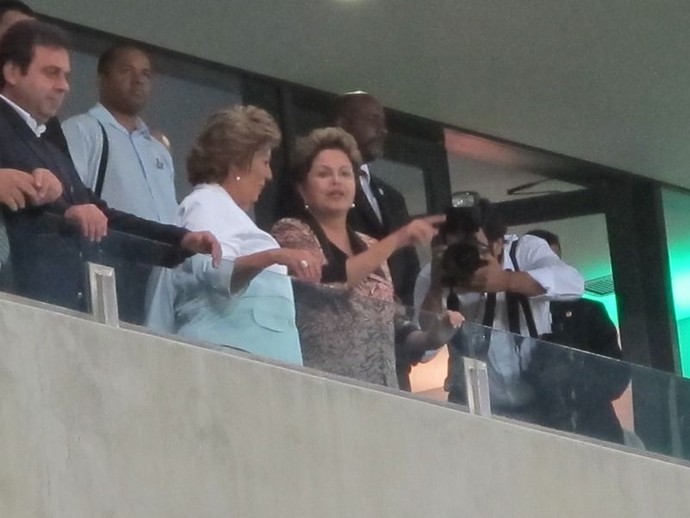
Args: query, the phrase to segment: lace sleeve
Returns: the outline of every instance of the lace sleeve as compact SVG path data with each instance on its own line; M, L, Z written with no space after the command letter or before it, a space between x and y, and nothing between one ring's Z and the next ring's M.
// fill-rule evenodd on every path
M271 230L271 233L279 243L281 247L285 248L309 251L324 259L324 254L316 236L308 225L300 220L295 218L284 218L275 223Z

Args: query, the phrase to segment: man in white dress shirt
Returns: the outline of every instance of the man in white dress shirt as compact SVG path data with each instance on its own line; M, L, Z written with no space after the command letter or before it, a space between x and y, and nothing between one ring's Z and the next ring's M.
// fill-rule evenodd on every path
M448 308L461 312L467 321L482 324L497 331L486 331L488 335L478 336L482 329L476 326L467 326L451 340L448 378L446 384L451 402L465 403L461 356L467 353L470 340L484 350L487 357L491 403L499 412L519 414L535 403L535 393L523 376L523 370L528 368L535 337L551 332L550 301L576 299L581 297L584 291L584 280L579 272L562 261L543 239L529 235L518 238L514 235L505 235L506 227L500 216L484 199L481 228L475 235L477 245L486 264L477 269L465 285L456 287L457 295L450 293L442 286L436 260L432 275L432 265L424 266L415 285L415 308L436 313L442 310L445 302ZM532 320L525 312L519 299L525 300ZM511 316L510 305L515 308ZM516 334L526 338L516 338Z

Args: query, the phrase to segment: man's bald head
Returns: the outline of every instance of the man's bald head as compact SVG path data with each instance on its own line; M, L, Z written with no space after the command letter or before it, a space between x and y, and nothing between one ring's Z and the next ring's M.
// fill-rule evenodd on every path
M387 135L386 119L383 106L373 95L363 92L354 92L339 96L334 102L332 116L333 124L344 129L354 137L365 162L370 162L382 156L385 139Z

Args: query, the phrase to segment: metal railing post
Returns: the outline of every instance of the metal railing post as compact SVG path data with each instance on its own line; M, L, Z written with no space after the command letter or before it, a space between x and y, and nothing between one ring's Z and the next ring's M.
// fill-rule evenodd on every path
M487 363L473 358L463 357L463 363L466 393L470 413L487 417L492 416L490 401Z
M87 263L89 288L89 308L95 320L101 323L113 326L119 326L119 318L115 271L110 267L90 262Z

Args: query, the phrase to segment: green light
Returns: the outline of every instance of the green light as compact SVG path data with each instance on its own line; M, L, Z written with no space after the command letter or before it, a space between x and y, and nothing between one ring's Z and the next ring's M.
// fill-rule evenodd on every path
M609 316L613 322L616 327L619 328L619 323L617 305L617 300L614 293L609 295L601 296L596 296L586 293L584 297L585 298L601 302L605 307Z
M681 372L687 378L690 374L690 232L688 232L688 222L690 218L690 198L687 194L671 191L665 189L662 196L663 200L667 237L673 301L677 327L681 364Z

